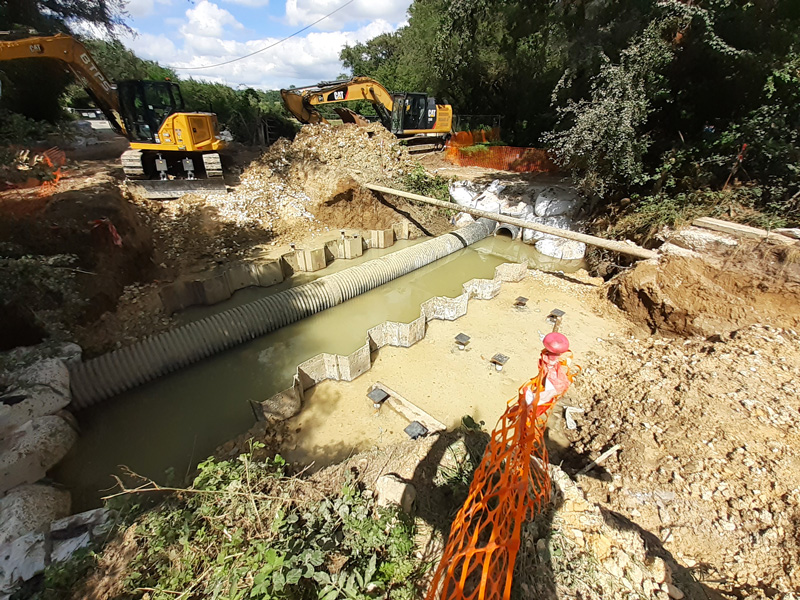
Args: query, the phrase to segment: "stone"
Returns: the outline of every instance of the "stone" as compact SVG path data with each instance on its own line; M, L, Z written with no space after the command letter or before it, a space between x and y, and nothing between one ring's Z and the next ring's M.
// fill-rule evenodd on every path
M18 485L35 482L44 477L47 471L56 465L77 441L77 433L63 418L53 415L48 415L31 420L19 427L9 430L0 442L0 493L4 493Z
M416 489L411 483L404 481L395 475L387 474L382 476L377 480L375 490L378 506L383 506L398 505L406 514L412 514L416 497Z
M456 217L455 222L455 226L460 228L475 222L475 220L471 215L467 213L461 212Z
M671 571L669 567L663 559L659 557L654 557L652 563L649 568L654 580L659 584L665 583L671 581Z
M589 544L593 552L598 560L603 561L611 555L611 540L606 536L602 534L594 534L589 539Z
M70 495L68 491L59 489L48 485L35 484L19 486L10 490L6 496L0 500L0 545L10 542L17 538L30 533L48 530L52 521L68 516L70 509Z
M6 377L8 389L0 398L0 432L22 425L32 419L54 413L66 407L71 402L69 370L63 360L57 358L42 360L23 370L11 374Z
M662 590L667 592L668 595L675 600L680 600L684 597L684 593L677 587L670 583L664 583L662 586Z
M44 570L48 560L45 537L44 533L30 533L6 544L0 545L0 598L4 598L12 593L17 585L31 578Z

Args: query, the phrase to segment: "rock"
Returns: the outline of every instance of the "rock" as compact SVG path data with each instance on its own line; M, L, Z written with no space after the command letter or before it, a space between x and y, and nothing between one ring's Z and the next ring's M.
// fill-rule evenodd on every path
M0 431L19 426L32 419L54 413L66 407L71 400L69 370L62 359L48 359L40 361L25 369L11 374L6 378L8 389L0 398Z
M9 430L0 442L0 494L18 485L35 482L44 477L47 471L58 463L77 441L77 433L63 418L53 415L49 415L31 420L19 427Z
M585 256L586 250L586 243L548 236L548 238L542 239L535 243L535 248L544 255L563 260L576 260L581 259Z
M675 600L680 600L684 597L684 593L677 587L670 583L664 583L662 586L662 590L667 592L668 595Z
M611 540L603 534L599 534L589 537L589 544L593 552L598 560L602 561L610 556L611 546Z
M404 481L395 475L388 474L382 476L377 480L375 490L378 506L388 506L393 504L400 506L402 510L408 514L412 514L416 497L416 489L412 484Z
M461 212L456 215L455 223L454 223L456 227L463 227L469 224L474 222L475 220L470 214Z
M554 187L546 190L540 193L535 202L534 208L536 216L541 217L549 217L573 214L580 206L582 199L572 191Z
M17 538L29 533L45 531L49 528L52 521L68 516L70 509L70 495L68 491L45 485L36 484L19 486L11 490L4 498L0 499L0 545L10 542Z
M671 570L663 559L659 557L654 557L652 564L649 568L654 580L659 584L671 582Z
M30 533L6 544L0 545L0 598L4 598L12 593L18 584L28 580L38 573L43 571L47 563L48 557L46 549L45 534L41 533Z

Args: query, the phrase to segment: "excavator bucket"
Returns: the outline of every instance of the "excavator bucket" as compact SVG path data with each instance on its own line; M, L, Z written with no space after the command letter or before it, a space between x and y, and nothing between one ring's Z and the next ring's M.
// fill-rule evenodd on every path
M140 188L139 193L149 199L171 199L178 198L186 194L199 193L206 193L227 194L227 186L222 178L211 178L190 180L186 179L166 180L129 180L128 185Z
M337 107L333 109L342 120L343 123L355 124L361 128L370 124L370 121L361 115L345 107Z

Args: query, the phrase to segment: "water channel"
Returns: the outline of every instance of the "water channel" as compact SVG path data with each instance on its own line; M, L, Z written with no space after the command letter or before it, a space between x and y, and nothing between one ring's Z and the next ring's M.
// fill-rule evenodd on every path
M213 453L216 447L246 431L255 421L249 401L261 401L290 386L297 365L321 352L348 354L365 343L367 329L387 320L408 322L420 316L420 304L434 296L456 296L462 292L462 284L473 278L492 278L496 266L504 262L527 260L532 266L543 262L532 246L498 237L484 240L335 307L207 359L77 413L81 434L76 446L50 475L71 489L74 512L98 506L104 490L113 487L112 473L120 473L120 465L159 482L167 481L169 471L180 482L198 462ZM236 293L231 299L211 307L193 307L179 317L185 323L333 272L332 267L316 274L303 274L272 288L249 288ZM354 261L335 261L332 266L339 269L354 265ZM371 250L362 260L373 259L381 254ZM578 263L558 266L564 270L579 268Z

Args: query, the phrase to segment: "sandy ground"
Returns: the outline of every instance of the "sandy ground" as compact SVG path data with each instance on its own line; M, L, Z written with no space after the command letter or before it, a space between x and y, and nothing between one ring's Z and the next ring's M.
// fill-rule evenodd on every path
M406 437L403 429L408 423L388 407L376 412L365 395L372 383L381 382L450 427L457 426L463 416L468 415L492 428L519 387L536 374L536 364L541 347L541 337L553 329L545 318L554 307L566 311L561 331L570 338L577 364L590 351L599 348L598 338L621 337L630 333L632 327L616 309L601 296L597 281L585 275L561 276L532 271L530 276L518 283L505 283L499 295L490 301L471 300L467 315L455 321L431 321L425 338L410 348L385 347L374 355L372 370L351 382L324 382L312 389L301 413L289 422L289 430L303 433L290 436L282 451L288 460L308 463L313 460L318 467L344 459L351 453L402 440ZM498 373L488 360L499 352L511 357L503 370ZM461 331L472 338L466 350L458 350L453 340ZM519 295L530 299L525 308L514 308L513 303Z

